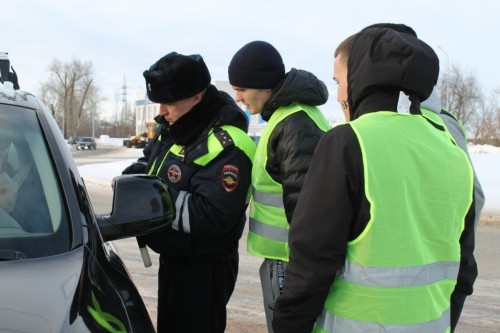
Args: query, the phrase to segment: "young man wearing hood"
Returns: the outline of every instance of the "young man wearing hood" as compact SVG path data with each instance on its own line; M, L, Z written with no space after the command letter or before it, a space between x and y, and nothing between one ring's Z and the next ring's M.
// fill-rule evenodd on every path
M226 325L226 306L234 289L238 270L238 244L246 219L246 209L250 194L250 188L252 160L255 152L255 144L247 134L248 120L242 111L228 94L219 91L211 84L209 71L200 55L184 55L173 52L161 58L144 72L148 97L152 101L160 104L159 114L155 119L159 124L156 137L144 150L144 157L126 169L123 173L146 173L159 176L167 182L176 210L176 217L173 224L140 238L160 256L158 283L158 311L157 332L224 332Z
M247 243L247 252L265 259L260 269L260 275L263 292L265 314L269 332L272 332L272 312L276 298L281 293L283 282L285 278L284 271L289 258L288 232L298 197L316 145L320 138L330 127L326 119L317 106L326 103L329 95L325 84L308 71L293 69L286 74L281 56L274 46L264 41L253 41L243 46L233 57L228 68L229 80L236 93L235 99L245 104L251 114L259 114L267 122L258 144L252 171L252 199L250 205L249 233Z
M448 132L422 116L419 103L428 98L436 84L439 72L438 58L429 46L413 36L385 28L370 28L353 35L340 44L335 53L334 79L338 84L338 98L348 122L329 131L318 144L295 211L289 238L291 252L283 294L276 302L273 326L276 332L446 332L450 327L450 318L457 314L453 298L455 289L467 290L472 288L473 279L463 278L474 263L463 261L471 256L469 245L474 232L473 171L466 154L451 140ZM398 98L402 90L411 100L410 113L397 113Z

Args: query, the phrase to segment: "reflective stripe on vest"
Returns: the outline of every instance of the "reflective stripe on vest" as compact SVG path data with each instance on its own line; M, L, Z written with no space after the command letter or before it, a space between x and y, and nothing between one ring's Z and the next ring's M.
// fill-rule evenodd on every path
M172 228L177 231L181 230L185 233L191 233L189 209L189 201L191 197L191 193L184 191L180 191L175 203L176 211L176 217L172 224ZM252 139L242 130L236 127L229 125L224 125L219 128L225 131L229 134L228 140L233 142L235 146L244 152L250 160L253 160L256 148ZM217 137L213 129L208 132L207 142L208 152L194 160L193 163L203 167L209 163L219 155L225 148ZM160 172L163 168L163 165L170 154L179 156L183 156L184 146L173 144L163 158L156 170L155 167L159 159L155 159L148 173L152 174L155 169L158 177ZM247 197L250 198L251 194L249 187ZM161 142L161 134L157 139Z
M459 269L459 262L438 262L425 265L405 267L371 267L363 266L353 262L347 261L337 277L351 283L368 286L379 287L397 287L420 286L435 283L445 279L456 279Z
M409 326L407 325L395 325L387 324L382 328L380 324L376 323L359 323L359 322L340 317L335 317L330 313L325 311L317 320L313 332L323 333L336 332L348 332L350 333L365 332L402 333L400 332L411 333L436 332L446 332L450 321L450 311L446 310L440 318L423 323ZM322 327L333 327L333 330L326 330Z
M460 237L464 227L464 220L472 202L473 175L471 166L465 153L451 141L447 130L437 130L424 116L389 112L377 112L364 115L350 123L359 142L362 155L366 197L370 204L370 220L360 236L348 244L345 266L337 275L325 302L323 312L317 319L314 332L444 332L449 328L449 315L450 299L456 283L460 260Z
M264 130L258 144L252 170L252 198L250 202L250 207L249 230L247 242L247 251L252 254L260 257L279 260L288 261L289 252L288 241L288 234L289 224L287 220L284 208L282 184L275 181L268 173L266 169L267 159L267 145L273 131L277 124L292 114L303 110L314 122L322 131L327 131L330 127L325 117L317 107L310 106L298 103L293 103L286 107L280 107L274 112Z

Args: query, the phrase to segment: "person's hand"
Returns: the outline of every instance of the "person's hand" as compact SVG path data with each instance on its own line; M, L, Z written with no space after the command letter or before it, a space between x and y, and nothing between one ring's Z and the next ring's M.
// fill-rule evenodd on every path
M146 171L146 163L144 162L135 162L129 166L122 171L122 175L129 174L144 174Z
M17 184L13 181L7 173L3 172L0 175L0 206L5 212L10 213L15 207L16 199L18 188Z

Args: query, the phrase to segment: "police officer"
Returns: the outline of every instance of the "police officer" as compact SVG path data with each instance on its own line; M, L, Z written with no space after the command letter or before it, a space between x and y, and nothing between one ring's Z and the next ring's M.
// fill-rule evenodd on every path
M144 150L144 157L126 169L123 173L146 173L161 176L168 184L176 209L176 219L169 226L140 239L161 256L158 279L158 309L157 332L224 332L226 324L226 306L234 289L238 270L238 241L241 236L246 218L245 213L248 202L252 161L256 146L247 134L248 124L247 118L231 97L210 84L210 75L201 55L184 55L173 52L164 56L143 73L146 83L148 98L152 101L161 104L159 114L155 119L159 124L156 137Z

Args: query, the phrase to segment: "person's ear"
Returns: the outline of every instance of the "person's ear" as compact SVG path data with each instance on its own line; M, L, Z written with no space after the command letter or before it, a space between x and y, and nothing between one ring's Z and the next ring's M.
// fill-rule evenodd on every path
M197 93L194 97L193 95L193 106L198 104L202 99L204 94L203 92L201 92Z

